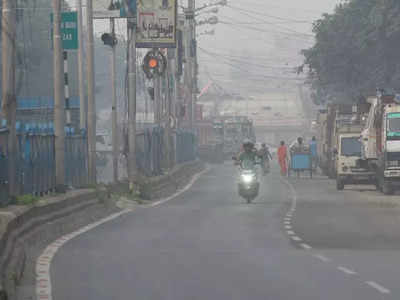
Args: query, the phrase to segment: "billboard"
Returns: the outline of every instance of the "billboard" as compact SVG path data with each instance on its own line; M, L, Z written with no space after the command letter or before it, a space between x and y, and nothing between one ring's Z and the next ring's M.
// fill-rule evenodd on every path
M123 18L127 18L131 16L136 17L136 0L126 0L114 1L112 2L109 0L93 0L93 15L95 19ZM111 2L113 6L112 8Z
M177 4L177 0L137 0L137 33L136 48L176 48L176 26Z

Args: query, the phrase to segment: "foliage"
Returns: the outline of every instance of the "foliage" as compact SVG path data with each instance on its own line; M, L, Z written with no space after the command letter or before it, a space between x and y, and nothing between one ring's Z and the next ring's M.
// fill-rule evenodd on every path
M17 206L18 205L34 205L39 199L39 198L30 194L25 194L27 195L18 196L16 199Z
M400 88L400 54L398 50L400 43L400 2L396 0L349 0L346 2L338 5L333 14L325 14L313 24L313 31L315 35L315 43L313 47L302 51L305 58L305 63L309 68L308 78L313 89L313 100L318 103L327 101L342 102L356 101L374 92L377 87L387 87Z

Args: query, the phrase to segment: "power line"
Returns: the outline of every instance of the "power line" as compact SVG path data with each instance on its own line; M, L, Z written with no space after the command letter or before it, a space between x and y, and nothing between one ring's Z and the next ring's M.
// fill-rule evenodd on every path
M267 14L263 13L261 13L258 11L256 11L245 9L238 7L230 5L226 5L226 7L228 7L232 9L250 13L260 16L267 17L274 19L286 21L290 21L307 23L311 24L314 22L307 20L299 20L288 18L280 17Z
M294 81L304 80L301 78L281 77L277 76L259 75L258 75L257 74L257 78L273 79L290 80L296 80ZM223 63L239 70L244 72L249 73L249 70L244 69L227 61L223 62ZM200 47L198 47L201 51L213 58L216 59L215 54L208 51ZM226 61L226 58L222 58L225 59Z

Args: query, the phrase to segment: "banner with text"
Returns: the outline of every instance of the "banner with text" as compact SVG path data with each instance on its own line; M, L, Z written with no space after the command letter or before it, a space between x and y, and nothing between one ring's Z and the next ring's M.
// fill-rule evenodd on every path
M177 0L137 0L137 33L136 48L176 48L176 24L177 4Z

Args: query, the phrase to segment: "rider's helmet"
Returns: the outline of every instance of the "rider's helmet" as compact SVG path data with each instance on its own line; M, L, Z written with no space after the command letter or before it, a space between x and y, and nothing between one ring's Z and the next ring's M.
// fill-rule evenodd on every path
M244 139L243 142L243 148L246 152L246 150L249 151L253 149L254 147L254 143L249 139Z

